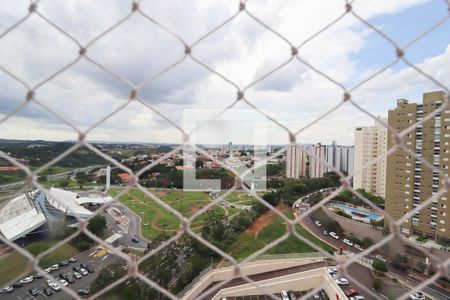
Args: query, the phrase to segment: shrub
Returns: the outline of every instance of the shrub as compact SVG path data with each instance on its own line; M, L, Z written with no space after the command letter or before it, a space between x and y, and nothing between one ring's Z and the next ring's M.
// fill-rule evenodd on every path
M378 271L383 272L383 273L388 271L388 268L386 263L382 261L378 260L375 260L372 264L373 268Z
M382 281L379 279L375 279L373 282L373 287L376 292L379 292L381 290L382 286Z

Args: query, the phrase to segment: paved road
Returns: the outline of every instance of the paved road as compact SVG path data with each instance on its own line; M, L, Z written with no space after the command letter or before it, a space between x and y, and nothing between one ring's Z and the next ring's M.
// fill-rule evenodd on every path
M347 251L355 253L359 253L360 251L343 243L343 239L346 237L341 237L337 240L334 238L328 235L327 236L323 234L323 228L316 225L313 219L308 215L301 221L306 229L312 233L317 237L323 240L332 245L338 249L342 247L344 251ZM450 294L444 289L443 289L433 284L422 290L437 299L447 300L450 299ZM399 296L400 295L408 290L403 286L399 284L391 283L391 289L394 294ZM405 278L405 275L399 272L395 269L389 266L389 272L395 273L405 281L405 282L412 281L411 278ZM300 214L309 208L307 201L303 201L302 203L298 205L298 210ZM378 251L375 251L365 256L365 257L371 260L377 259L374 256L378 254L382 255L386 255ZM307 199L309 197L303 197L303 199ZM411 285L413 286L418 282L416 282Z
M65 267L62 267L58 270L52 272L51 275L59 280L58 276L61 273L73 272L73 265L79 266L82 263L91 265L95 269L95 273L90 273L71 284L68 287L75 291L84 288L88 288L93 281L97 278L100 269L107 265L115 262L119 262L118 258L110 253L100 256L95 255L96 251L93 249L86 252L79 257L77 263L72 263ZM43 288L47 287L46 278L39 279L34 279L32 283L24 284L21 288L16 288L13 292L6 294L0 294L0 299L45 299L49 298L55 300L66 300L71 298L68 294L61 290L48 297L43 294ZM35 297L31 296L28 292L30 288L37 288L41 293Z
M119 244L126 247L143 248L147 248L147 240L141 236L140 232L141 220L139 216L126 206L118 202L116 202L110 207L114 207L119 210L123 213L129 218L130 222L128 226L123 226L117 223L110 214L103 212L101 213L105 215L108 225L107 223L108 228L112 230L117 233L123 234L123 237L119 239ZM141 241L137 243L132 241L132 237L138 236Z

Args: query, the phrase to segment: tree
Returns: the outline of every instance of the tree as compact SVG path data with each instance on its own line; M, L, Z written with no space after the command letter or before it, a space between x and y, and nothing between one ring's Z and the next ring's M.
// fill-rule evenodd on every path
M382 287L382 282L381 280L377 278L377 280L376 278L373 282L373 287L376 292L380 292Z
M380 260L375 260L372 264L372 265L374 269L383 273L388 271L388 268L386 263Z
M69 181L66 179L64 179L60 181L59 184L60 187L65 188L69 185Z
M118 264L113 264L108 266L101 269L97 278L96 279L90 286L91 291L94 293L100 290L115 281L126 275L127 271L125 266Z
M95 234L95 235L100 236L103 234L106 227L107 222L105 217L101 215L96 215L90 220L87 227L89 231L90 231Z

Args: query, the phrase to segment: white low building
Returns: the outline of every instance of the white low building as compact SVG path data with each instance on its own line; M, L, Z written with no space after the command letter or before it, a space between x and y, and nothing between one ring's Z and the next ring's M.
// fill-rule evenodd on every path
M39 209L35 207L34 203L24 194L9 201L0 211L0 232L7 240L13 241L29 233L43 225L47 222L47 218Z
M87 204L94 205L102 205L106 203L114 201L113 197L108 196L104 196L97 194L93 193L89 194L83 193L77 193L56 188L52 187L49 192L47 196L47 202L56 209L60 211L64 214L70 216L81 218L86 218L92 215L94 213L83 206Z

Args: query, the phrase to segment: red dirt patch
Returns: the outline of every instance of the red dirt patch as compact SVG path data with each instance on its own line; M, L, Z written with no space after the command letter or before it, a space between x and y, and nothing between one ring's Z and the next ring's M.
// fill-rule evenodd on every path
M255 237L257 237L262 229L267 226L273 223L273 222L277 216L272 210L269 210L257 218L253 224L244 231L246 233L254 234ZM275 207L275 208L282 213L284 213L288 208L289 207L284 204L280 204Z

